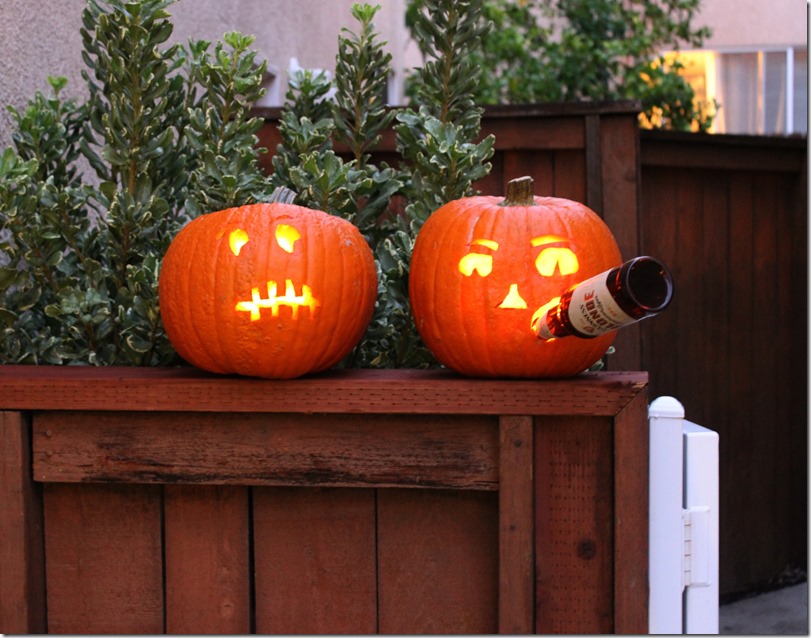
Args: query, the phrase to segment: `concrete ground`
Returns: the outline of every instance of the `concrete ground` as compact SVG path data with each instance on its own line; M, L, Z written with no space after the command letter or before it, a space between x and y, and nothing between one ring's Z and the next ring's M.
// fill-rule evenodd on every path
M808 582L799 584L747 598L721 606L719 612L719 622L720 634L749 635L809 635L808 603L809 599Z

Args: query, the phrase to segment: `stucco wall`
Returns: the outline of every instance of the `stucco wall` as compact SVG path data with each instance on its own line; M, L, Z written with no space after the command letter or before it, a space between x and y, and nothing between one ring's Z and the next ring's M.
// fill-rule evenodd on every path
M349 10L354 0L179 0L170 9L174 17L176 40L185 41L190 37L218 40L225 31L235 30L256 35L255 47L279 72L278 98L283 99L289 60L295 56L301 65L310 68L333 68L338 36L342 27L355 25ZM8 145L11 120L4 107L9 103L21 108L36 90L47 91L46 75L66 75L71 80L65 94L82 96L85 92L82 71L80 26L85 0L0 0L0 59L4 61L0 74L0 149ZM702 11L695 24L709 24L715 32L706 43L707 48L731 49L746 43L758 46L802 45L807 43L806 22L807 4L798 0L703 0ZM394 56L394 73L398 76L419 60L413 46L409 46L403 23L405 0L377 0L383 6L375 21L381 36L389 42L388 49Z
M0 73L0 149L10 143L9 128L12 120L4 107L11 105L21 108L35 91L40 90L47 93L48 86L46 79L48 75L63 75L70 78L70 86L64 93L74 95L84 95L80 72L83 67L81 59L81 12L85 4L85 0L61 0L54 2L23 0L0 0L0 57L3 61L3 67Z
M807 25L806 18L808 7L807 3L800 0L702 0L701 10L694 22L695 26L709 25L714 33L705 43L705 48L718 50L735 49L742 47L781 47L807 45Z
M225 32L234 30L257 36L253 47L278 70L280 82L279 95L282 100L286 89L286 74L290 58L295 57L303 67L333 69L338 36L342 27L356 28L349 9L356 0L202 0L178 0L170 9L175 27L173 41L186 42L190 37L217 41ZM0 74L0 149L10 144L11 119L4 106L10 104L21 108L36 91L48 92L47 75L65 75L70 79L65 95L87 95L80 72L85 68L81 58L82 44L79 31L85 0L0 0L0 58L4 61ZM404 0L384 0L375 22L381 37L389 43L387 49L395 56L394 73L402 73L407 36L403 27Z

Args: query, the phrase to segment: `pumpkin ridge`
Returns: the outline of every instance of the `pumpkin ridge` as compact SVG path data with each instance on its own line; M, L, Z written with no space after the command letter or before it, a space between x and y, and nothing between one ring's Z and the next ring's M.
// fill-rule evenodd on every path
M191 351L192 360L189 362L199 366L198 361L202 358L204 362L218 368L215 357L207 357L207 345L198 328L198 322L194 316L206 302L202 298L203 294L211 294L212 289L209 285L201 287L198 279L201 268L197 258L199 247L204 240L211 217L207 217L197 218L190 223L195 223L202 228L201 232L194 226L195 233L191 237L192 241L187 261L187 270L182 280L188 284L183 292L183 299L193 299L196 295L200 302L197 308L189 304L182 304L187 317L184 327L184 343ZM185 332L190 329L196 340L196 344L190 346L185 340ZM195 283L200 290L195 291ZM204 318L206 313L202 312Z
M209 272L209 279L204 289L213 296L211 311L215 314L204 312L204 320L213 321L219 326L220 322L217 300L220 293L221 282L227 282L227 297L232 298L236 287L235 275L236 271L232 268L228 268L229 278L222 274L224 266L232 266L221 257L226 254L229 262L233 256L230 252L230 247L227 252L223 247L229 240L227 235L235 226L243 227L243 221L242 216L237 208L231 208L212 214L217 216L208 219L219 222L218 226L226 231L221 237L215 240L215 246L211 253L212 264L205 270ZM224 342L227 330L215 329L214 333L218 351L216 355L218 359L225 359L225 365L218 364L222 371L229 372L239 372L239 366L232 356L232 349L237 353L241 351L240 344L235 348ZM205 342L202 349L205 353ZM218 217L224 218L224 223ZM198 236L201 240L207 238ZM206 254L205 248L201 253ZM255 250L255 245L250 247ZM201 254L195 251L195 255Z

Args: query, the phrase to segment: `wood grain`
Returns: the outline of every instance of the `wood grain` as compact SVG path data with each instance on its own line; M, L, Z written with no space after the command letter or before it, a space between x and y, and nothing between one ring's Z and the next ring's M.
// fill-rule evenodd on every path
M47 584L48 633L76 634L143 634L164 633L163 580L161 534L161 488L157 486L63 485L45 485L44 502L46 538L45 547Z
M282 412L389 414L561 414L615 415L648 382L645 372L584 373L572 379L542 380L469 379L445 370L374 370L333 370L317 375L286 381L277 381L216 375L189 368L70 367L48 366L0 366L0 409L24 410L174 411L197 412Z
M333 415L328 418L298 414L237 414L124 412L43 412L34 417L34 472L37 480L51 482L105 481L109 482L332 486L401 486L496 490L498 481L498 444L497 419L485 416L435 416L427 419L410 415L369 416Z
M613 554L614 590L614 634L648 634L648 610L649 588L647 565L648 561L649 541L648 534L638 532L649 529L648 505L649 499L649 429L647 425L648 396L643 391L616 417L613 429L614 455L614 550Z
M533 483L534 475L534 429L532 416L520 417L501 417L500 424L499 528L499 634L534 634L535 602L535 584L534 580L535 556L534 501Z
M378 491L378 578L379 632L387 634L494 634L498 628L498 510L496 494L484 492L422 491L396 489Z
M614 557L613 433L611 419L590 420L576 417L536 419L535 453L536 501L535 525L536 535L536 634L557 633L580 634L593 633L613 633L614 581L613 577Z
M45 633L45 587L41 487L33 482L30 470L31 465L30 416L17 412L0 412L0 632L8 634Z
M251 570L249 552L249 516L248 487L167 485L164 489L164 529L166 632L172 634L251 634Z
M291 634L368 634L377 632L376 603L375 490L272 488L257 488L253 491L256 597L256 632Z

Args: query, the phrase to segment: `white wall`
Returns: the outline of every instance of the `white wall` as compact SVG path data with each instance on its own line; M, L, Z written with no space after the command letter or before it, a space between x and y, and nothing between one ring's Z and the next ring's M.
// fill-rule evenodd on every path
M229 29L256 35L255 49L281 72L279 95L283 100L289 58L295 57L307 68L333 68L341 26L355 26L349 10L354 0L178 0L170 9L174 17L176 40L184 41L191 37L217 40ZM9 103L21 108L36 90L47 91L46 75L67 75L71 81L64 94L82 96L86 93L80 74L84 67L81 57L82 46L79 31L85 0L0 0L0 60L4 61L0 75L0 149L9 144L11 119L5 108ZM703 0L702 11L694 25L711 25L715 34L704 44L711 49L733 49L743 44L765 46L807 45L806 20L807 4L801 0ZM382 38L389 42L388 49L394 56L394 71L400 80L403 70L420 62L413 43L410 47L403 23L405 0L372 0L383 6L375 21Z
M178 0L170 9L175 27L173 40L184 42L190 37L217 41L225 32L234 30L257 36L254 46L262 57L279 70L282 82L278 96L283 99L286 88L286 75L289 59L295 56L303 67L333 69L341 27L357 28L349 10L356 0L198 0ZM9 103L21 109L36 90L48 92L47 75L66 75L70 80L64 95L85 96L86 92L80 73L85 68L81 58L82 44L79 31L85 0L0 0L0 60L4 61L0 75L0 150L10 143L9 129L12 121L5 108ZM405 0L376 0L382 7L374 20L380 37L389 43L386 48L394 57L394 72L402 74L407 41L404 25Z
M806 20L808 5L804 0L702 0L700 13L694 20L694 26L710 26L714 33L705 43L705 48L718 50L733 49L743 46L749 47L794 46L807 45L807 24Z

